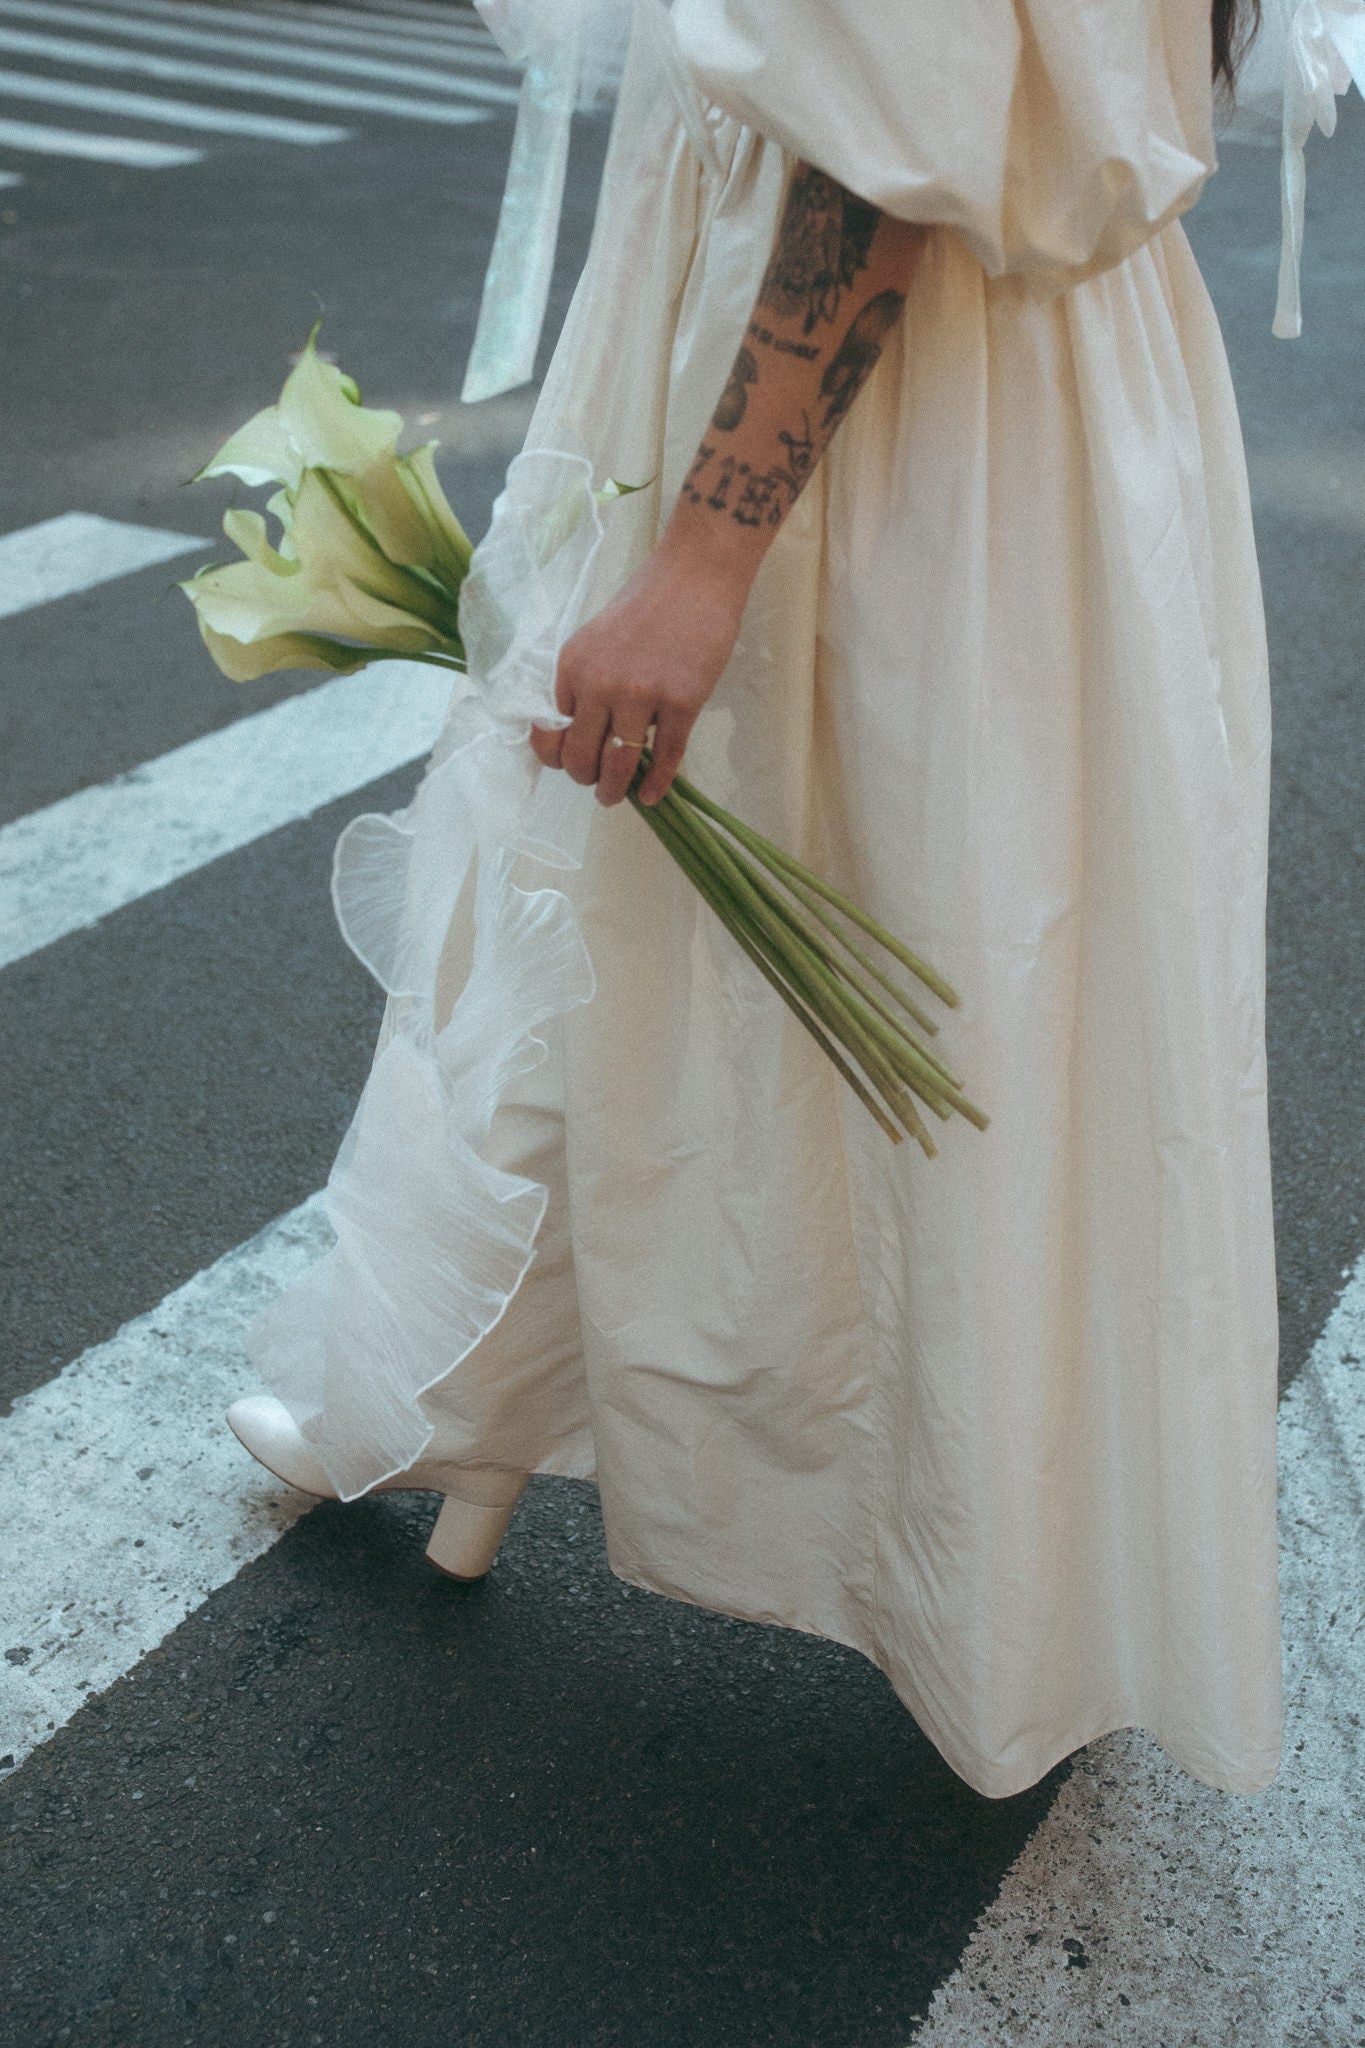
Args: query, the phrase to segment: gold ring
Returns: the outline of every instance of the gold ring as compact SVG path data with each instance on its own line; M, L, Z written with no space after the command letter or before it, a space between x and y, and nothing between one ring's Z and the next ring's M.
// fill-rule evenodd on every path
M612 734L609 738L609 743L617 747L631 747L643 749L647 744L646 739L635 740Z

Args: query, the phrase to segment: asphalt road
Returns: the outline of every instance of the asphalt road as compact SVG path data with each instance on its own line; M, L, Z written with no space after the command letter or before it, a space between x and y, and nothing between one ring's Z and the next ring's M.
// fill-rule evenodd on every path
M694 1610L624 1585L607 1571L593 1487L537 1478L485 1585L455 1589L420 1558L432 1503L413 1495L314 1509L0 1781L0 2042L358 2048L623 2043L901 2048L1068 1771L1009 1802L979 1799L940 1762L876 1670L843 1647ZM149 171L0 149L26 182L0 191L0 537L76 510L212 538L227 490L183 481L277 386L320 311L323 345L382 403L441 438L449 493L477 532L527 417L522 397L468 413L456 402L511 136L503 104L458 130L370 112L345 116L349 140L312 148L213 134L196 163ZM0 1143L5 1189L0 1411L321 1185L367 1070L380 999L335 932L325 892L332 843L347 817L402 802L415 767L300 819L0 971ZM1365 447L1365 109L1352 97L1334 143L1312 148L1303 339L1270 337L1279 219L1274 156L1232 146L1187 225L1223 323L1244 418L1272 648L1275 731L1269 943L1269 1036L1283 1375L1293 1381L1365 1241L1365 1050L1362 1046ZM172 563L0 619L0 826L125 772L317 681L229 686L206 661ZM554 298L558 318L583 255L605 127L579 123ZM28 72L98 80L100 70L19 57ZM209 107L242 104L230 90L168 87ZM84 115L70 125L144 133L136 121Z

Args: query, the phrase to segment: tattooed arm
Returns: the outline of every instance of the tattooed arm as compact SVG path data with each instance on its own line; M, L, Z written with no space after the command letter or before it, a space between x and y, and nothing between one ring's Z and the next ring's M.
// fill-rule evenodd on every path
M596 787L603 804L619 802L633 778L639 752L604 744L610 732L637 741L654 725L654 760L640 792L647 803L662 797L679 767L690 730L732 653L745 603L763 557L836 430L856 399L900 316L926 230L883 214L810 165L797 164L770 259L745 339L664 533L649 559L610 605L570 640L560 656L556 700L574 722L561 732L533 728L532 743L539 758Z

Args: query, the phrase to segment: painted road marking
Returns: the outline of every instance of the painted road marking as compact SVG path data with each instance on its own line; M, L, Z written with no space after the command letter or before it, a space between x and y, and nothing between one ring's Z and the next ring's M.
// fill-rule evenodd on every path
M270 63L299 64L344 76L414 86L423 92L447 90L498 104L516 104L519 96L516 86L460 77L454 70L444 76L427 66L310 47L254 35L132 20L104 9L29 4L29 0L0 0L0 17L35 17L60 24L81 26L140 42L153 42L265 60ZM91 44L90 49L103 52L107 46Z
M167 168L202 161L203 153L194 149L133 138L100 135L57 129L40 124L0 119L0 147L47 155L62 156L148 169ZM21 175L3 172L0 176L0 184L23 183ZM0 617L6 615L4 583L0 579ZM0 576L3 580L3 565L0 561Z
M451 695L452 674L415 663L386 662L303 693L182 746L122 776L76 793L0 828L0 968L21 959L218 859L418 759L430 751Z
M251 31L301 40L315 39L334 47L338 42L381 51L432 52L446 60L454 50L466 59L494 68L513 69L489 32L477 23L467 25L454 19L449 8L442 9L440 20L412 16L410 26L382 27L385 20L409 21L409 17L321 4L292 5L283 0L271 0L270 7L199 6L188 0L131 0L120 12L128 17L243 26ZM12 0L5 10L42 19L37 10L45 0Z
M23 175L13 171L5 170L0 172L0 188L10 188L20 186L25 182ZM3 124L0 124L0 146L4 146L5 138L3 132Z
M0 1673L0 1765L16 1765L95 1693L102 1691L160 1642L216 1588L269 1548L312 1504L256 1464L227 1429L223 1410L249 1387L241 1336L255 1312L312 1263L330 1239L316 1196L219 1260L106 1342L87 1351L55 1380L19 1399L0 1427L0 1551L5 1564Z
M0 97L40 102L179 127L301 145L337 143L349 139L349 129L183 101L165 97L0 69Z
M1359 1547L1365 1444L1365 1255L1281 1410L1282 1580L1290 1705L1284 1764L1275 1786L1249 1800L1208 1792L1161 1759L1146 1739L1115 1736L1089 1746L913 2038L929 2048L1089 2048L1099 2038L1126 2048L1283 2048L1287 2042L1342 2044L1360 2040L1360 1884L1365 1871L1358 1719L1365 1678ZM0 1556L7 1560L5 1661L0 1666L0 1762L16 1764L135 1663L307 1511L307 1499L274 1481L230 1436L222 1411L250 1385L242 1338L250 1319L326 1250L330 1232L314 1196L20 1400L0 1427Z
M1281 1569L1288 1717L1281 1774L1266 1791L1243 1799L1204 1788L1167 1762L1148 1739L1124 1734L1091 1744L974 1932L958 1967L936 1994L914 2048L1154 2048L1285 2048L1289 2043L1339 2048L1365 2041L1365 1787L1360 1723L1365 1695L1365 1586L1362 1582L1362 1502L1365 1498L1365 1261L1363 1255L1307 1365L1280 1407Z
M0 537L0 620L137 571L211 546L201 537L117 521L85 513L68 513ZM6 141L8 124L0 123L0 142ZM104 138L79 138L101 143Z
M16 54L111 72L290 101L345 111L366 112L442 125L465 125L490 118L482 109L456 103L364 91L302 79L282 78L251 70L184 59L173 59L98 43L0 27L0 48ZM460 89L452 80L451 91Z
M373 8L340 4L323 7L310 5L310 0L268 0L270 12L290 16L306 10L328 21L362 24L394 24L381 32L391 36L409 38L416 32L485 48L497 48L495 38L476 14L444 3L430 8ZM167 0L135 0L135 4L165 5Z

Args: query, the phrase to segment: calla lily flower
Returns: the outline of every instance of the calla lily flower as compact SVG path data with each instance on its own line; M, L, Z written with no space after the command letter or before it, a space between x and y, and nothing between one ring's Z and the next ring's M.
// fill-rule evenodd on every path
M380 454L393 453L403 422L399 413L364 408L355 381L317 355L315 327L299 360L287 378L277 403L257 414L232 436L193 480L232 473L253 487L273 481L295 491L306 467L323 466L351 475L361 474Z
M199 475L233 474L250 486L277 485L265 512L233 508L222 522L241 559L202 570L180 585L195 606L202 637L221 672L245 682L283 668L352 672L391 655L465 670L460 602L473 551L436 478L431 444L398 455L399 414L365 409L354 381L316 356L313 334L274 406L260 412L225 444ZM911 1134L931 1157L936 1149L912 1095L945 1120L956 1111L984 1130L989 1119L963 1094L961 1082L904 1020L932 1034L939 1028L863 943L868 939L952 1007L959 998L939 975L849 899L677 775L662 800L646 808L637 793L653 749L643 746L629 801L893 1141ZM611 480L594 492L585 459L520 457L520 463L576 466L579 478L548 500L530 483L518 494L516 463L466 596L466 624L477 683L504 717L521 718L539 702L561 619L584 575L583 523L636 488Z
M275 405L258 414L224 445L199 476L234 474L249 484L279 483L266 508L282 528L278 546L272 545L263 515L238 508L226 513L223 528L245 559L204 569L180 585L195 606L202 635L218 667L235 680L249 680L283 667L330 668L350 673L370 660L401 656L459 669L465 661L458 620L459 594L473 551L439 484L430 443L405 456L395 452L403 421L397 413L364 409L355 382L317 356L313 335Z

